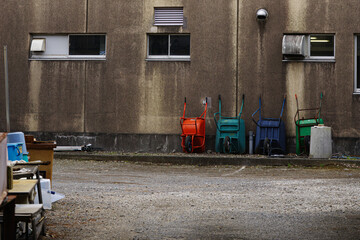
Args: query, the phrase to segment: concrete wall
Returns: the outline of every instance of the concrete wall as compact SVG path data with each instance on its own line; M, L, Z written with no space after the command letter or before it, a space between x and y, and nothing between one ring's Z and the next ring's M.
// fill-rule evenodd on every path
M360 27L354 19L360 8L357 0L338 1L334 0L259 0L255 1L239 0L120 0L84 0L80 1L68 0L21 0L17 1L2 1L0 13L0 45L8 45L9 62L11 130L29 132L43 136L51 136L64 143L72 143L71 136L81 137L86 144L86 135L99 139L109 137L107 141L95 141L99 145L114 150L122 150L116 139L124 142L134 136L130 142L135 142L138 136L159 136L157 145L166 146L166 135L173 140L163 151L179 150L180 118L183 110L183 99L187 96L187 116L199 116L203 110L202 100L206 97L211 97L211 105L208 110L206 131L211 140L216 132L212 114L218 111L217 95L222 94L224 115L235 116L241 104L241 95L245 93L245 105L243 114L246 124L246 130L256 130L250 115L258 108L258 96L263 96L263 116L276 117L280 114L283 95L288 95L284 115L290 145L295 135L295 126L293 120L296 109L294 94L298 94L300 107L313 107L318 105L320 92L324 93L322 114L326 125L332 126L334 138L350 139L347 149L352 149L352 144L360 135L359 119L360 95L353 95L354 69L354 33L360 33ZM39 61L29 60L30 37L32 33L52 34L63 33L105 33L107 37L107 48L106 61ZM282 62L281 41L284 33L333 33L336 37L336 62ZM191 62L160 62L146 61L147 33L191 33ZM154 27L153 22L153 8L163 6L183 6L186 23L183 27ZM269 13L268 21L259 23L255 17L258 8L266 8ZM0 104L0 131L6 131L5 104ZM4 77L3 62L1 58L0 79ZM5 102L4 94L0 94L1 103ZM146 151L157 151L152 147L146 147ZM1 80L0 91L4 93L4 86Z

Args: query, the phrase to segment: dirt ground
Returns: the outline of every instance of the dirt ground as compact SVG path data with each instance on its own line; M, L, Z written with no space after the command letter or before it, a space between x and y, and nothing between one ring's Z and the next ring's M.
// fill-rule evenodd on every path
M73 160L55 160L53 170L53 190L66 196L52 205L52 210L46 210L47 223L47 235L41 239L360 239L360 168L347 167L322 168L280 167L213 166L207 167L142 164L119 162L77 161Z

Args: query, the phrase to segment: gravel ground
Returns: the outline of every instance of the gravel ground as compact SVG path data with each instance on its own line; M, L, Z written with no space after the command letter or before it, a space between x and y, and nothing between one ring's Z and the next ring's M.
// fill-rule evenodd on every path
M353 167L319 168L315 169L292 167L260 167L216 166L206 167L139 164L119 162L107 162L64 160L55 160L53 170L53 190L67 196L54 204L52 210L46 210L47 236L42 239L360 239L360 169Z

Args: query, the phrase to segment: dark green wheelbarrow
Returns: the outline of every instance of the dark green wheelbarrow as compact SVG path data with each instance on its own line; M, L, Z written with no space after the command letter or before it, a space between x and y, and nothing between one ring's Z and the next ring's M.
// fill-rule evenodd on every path
M216 152L223 153L245 153L245 121L241 117L242 112L244 103L244 96L243 94L241 108L238 116L234 117L226 117L222 116L221 111L221 97L219 94L219 112L214 114L214 118L217 129L216 134L216 139L215 148Z

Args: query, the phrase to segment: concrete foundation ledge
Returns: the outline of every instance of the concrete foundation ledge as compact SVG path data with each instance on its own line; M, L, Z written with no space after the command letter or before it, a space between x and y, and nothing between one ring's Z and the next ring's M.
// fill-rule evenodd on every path
M350 166L360 167L360 160L342 159L337 159L333 158L329 159L313 159L302 157L289 156L281 157L271 157L259 155L240 155L218 154L187 154L183 153L165 154L120 153L98 152L89 153L85 152L55 152L54 157L57 159L91 160L100 161L114 161L137 162L160 164L189 165L206 166L224 165L259 166L292 166L321 167L333 165L334 166L340 165L341 166Z
M99 148L103 151L108 151L130 153L162 153L166 154L177 153L182 153L180 134L134 134L112 133L92 133L48 132L25 132L26 135L34 135L38 141L56 141L57 146L82 146L90 144L94 147ZM360 156L360 138L333 138L332 148L334 153L347 155ZM215 151L215 135L206 135L205 147L206 151ZM296 141L294 137L287 137L287 153L296 153ZM246 149L248 152L248 136L246 139Z

